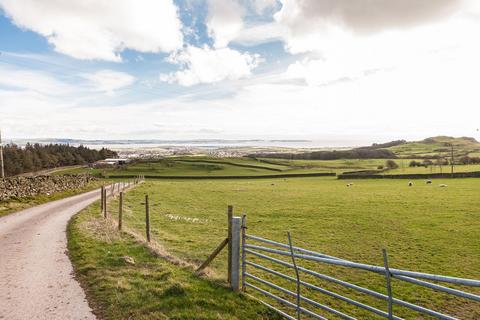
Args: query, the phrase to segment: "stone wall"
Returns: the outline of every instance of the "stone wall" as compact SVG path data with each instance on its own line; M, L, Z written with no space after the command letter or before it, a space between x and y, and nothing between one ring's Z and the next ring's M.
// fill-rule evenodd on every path
M3 201L14 198L25 198L40 195L49 195L58 192L79 189L85 187L87 184L96 179L88 175L68 175L48 176L27 177L15 177L3 179L0 179L0 201Z

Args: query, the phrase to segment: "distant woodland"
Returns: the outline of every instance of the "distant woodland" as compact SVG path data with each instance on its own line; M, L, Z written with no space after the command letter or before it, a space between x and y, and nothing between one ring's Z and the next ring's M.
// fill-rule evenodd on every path
M100 160L117 156L116 152L103 148L100 150L94 150L83 146L75 147L67 145L59 144L39 145L41 144L28 144L23 148L13 144L8 144L4 146L4 163L6 176L11 176L24 173L64 166L88 164Z
M270 158L291 159L314 160L327 160L350 159L394 159L398 157L391 151L384 149L377 149L373 147L363 147L350 150L330 151L321 151L302 153L259 153L251 155L251 157L262 158Z

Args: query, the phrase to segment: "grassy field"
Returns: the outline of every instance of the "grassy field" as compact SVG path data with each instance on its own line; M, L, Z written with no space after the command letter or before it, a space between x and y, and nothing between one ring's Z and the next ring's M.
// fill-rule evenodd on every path
M212 282L193 275L190 269L177 266L155 256L150 250L130 236L119 232L108 222L98 216L99 207L97 203L77 215L70 223L68 229L68 244L69 254L75 266L76 274L85 290L96 315L103 319L190 319L280 319L280 317L262 305L242 295L234 293L225 287L223 283ZM121 258L127 256L134 258L135 265L128 264Z
M480 218L478 191L480 187L480 179L434 180L433 186L418 182L412 188L403 180L380 181L376 180L355 181L354 187L346 188L347 181L339 181L332 178L299 178L293 179L206 181L166 181L146 182L126 195L125 224L140 233L144 231L144 211L142 203L145 194L150 194L153 239L163 246L171 253L185 260L200 263L226 235L226 205L235 205L236 215L247 212L249 233L279 241L286 242L286 231L292 231L294 244L361 263L382 264L381 248L386 247L389 253L391 267L469 278L480 278L480 244L478 237ZM450 299L441 294L425 290L414 289L410 285L394 282L394 290L396 297L453 313L462 318L480 318L480 308L460 299ZM385 291L384 279L367 273L315 265L316 270L380 291ZM374 318L369 314L344 303L308 291L310 296L362 318ZM385 304L325 282L320 282L305 276L307 280L364 302L368 301L385 310ZM224 254L212 264L217 279L225 278L226 260ZM417 314L398 307L399 314L409 319L424 319ZM439 188L439 183L447 183L449 188ZM116 212L117 204L111 203L111 210ZM261 274L268 279L274 279L269 275Z
M341 173L346 171L367 170L371 170L375 169L380 165L385 165L385 160L380 159L334 160L330 161L314 160L285 160L238 158L216 158L185 157L181 158L170 158L153 161L145 161L134 163L125 167L101 169L80 168L55 172L55 174L68 174L89 173L96 176L105 176L109 177L122 176L132 176L142 175L154 177L159 176L167 177L172 176L254 176L296 174L325 173Z

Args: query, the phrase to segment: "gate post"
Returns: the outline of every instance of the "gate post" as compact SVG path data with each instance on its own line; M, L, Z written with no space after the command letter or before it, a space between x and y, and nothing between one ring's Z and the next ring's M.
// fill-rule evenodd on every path
M241 288L242 292L246 292L246 253L245 249L246 241L246 228L247 230L246 221L246 214L242 214L241 238L241 251L241 263L242 273L241 278L242 284Z
M231 264L232 258L231 251L232 253L232 243L231 238L232 230L231 226L233 215L233 206L229 205L227 209L227 225L228 229L227 234L228 241L227 248L227 260L228 264L227 275L227 280L230 285L231 283L231 278L232 268Z
M240 288L240 251L241 239L240 241L241 235L241 217L233 217L231 221L231 233L230 237L231 243L231 264L230 262L231 268L230 279L231 287L233 291L238 292Z

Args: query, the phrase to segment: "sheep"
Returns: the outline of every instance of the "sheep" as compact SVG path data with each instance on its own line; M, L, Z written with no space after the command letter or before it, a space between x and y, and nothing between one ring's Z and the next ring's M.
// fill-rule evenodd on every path
M444 187L448 187L448 185L444 184L440 184L439 187L446 188Z
M431 180L427 180L426 183L427 184L432 184L432 181Z
M412 187L413 186L413 182L410 181L408 184L409 187Z
M353 183L349 183L345 186L349 187L353 186Z

